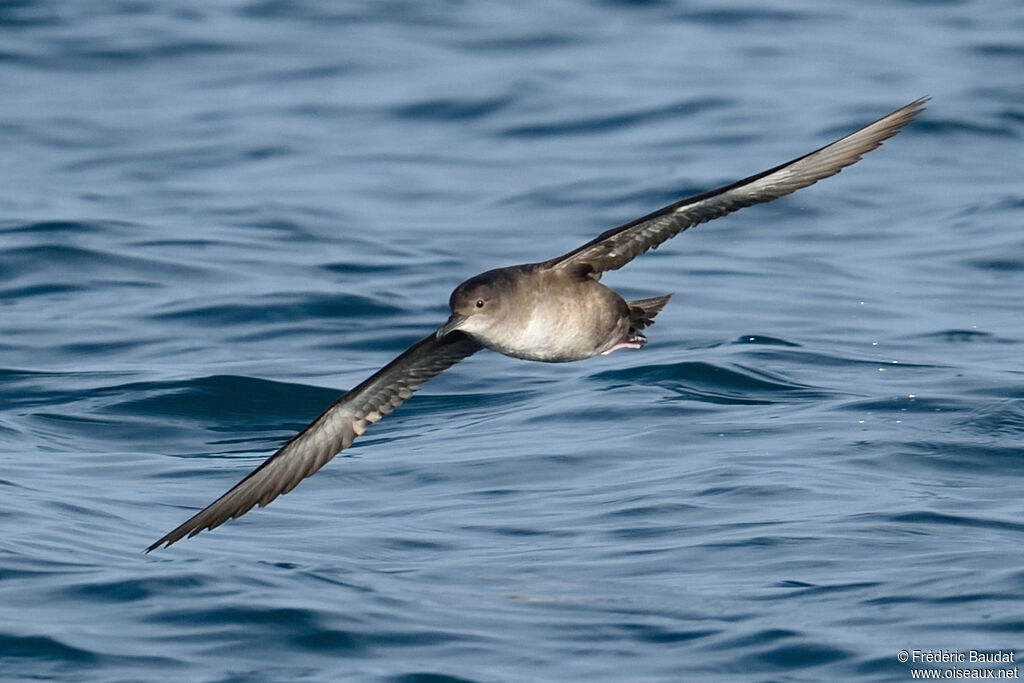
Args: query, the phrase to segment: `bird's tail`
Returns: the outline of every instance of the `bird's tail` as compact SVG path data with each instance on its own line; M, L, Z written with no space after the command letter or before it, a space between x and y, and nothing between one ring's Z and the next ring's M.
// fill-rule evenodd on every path
M632 326L637 330L641 330L653 323L653 319L664 307L668 302L672 295L668 294L659 296L630 301L627 304L630 310L630 315Z

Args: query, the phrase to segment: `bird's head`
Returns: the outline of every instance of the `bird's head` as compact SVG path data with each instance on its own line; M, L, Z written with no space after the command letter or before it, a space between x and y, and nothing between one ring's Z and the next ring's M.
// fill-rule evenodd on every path
M501 320L502 305L501 288L501 279L492 271L474 277L460 284L453 292L449 301L451 314L447 322L437 330L436 335L439 340L453 331L459 330L471 335L486 338L488 332L494 324Z

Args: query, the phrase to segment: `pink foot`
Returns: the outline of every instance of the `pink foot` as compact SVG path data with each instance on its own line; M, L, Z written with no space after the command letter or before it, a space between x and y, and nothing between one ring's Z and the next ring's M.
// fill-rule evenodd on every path
M647 338L642 334L635 332L630 332L624 339L605 351L599 355L608 355L620 349L640 349L644 347L647 342Z

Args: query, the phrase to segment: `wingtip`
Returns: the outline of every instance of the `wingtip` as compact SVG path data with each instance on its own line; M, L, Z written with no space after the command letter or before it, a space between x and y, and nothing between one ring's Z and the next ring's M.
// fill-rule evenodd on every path
M183 532L181 527L180 527L166 534L158 540L145 549L144 553L147 554L155 550L168 547L185 537L191 537L199 533L202 529L196 529L187 534Z
M894 114L902 112L904 113L908 120L912 120L923 111L927 108L927 105L932 99L930 95L926 95L921 97L920 97L895 111Z
M913 110L913 115L915 115L926 109L928 104L932 98L930 95L925 95L920 97L909 104L905 107Z
M896 109L873 123L879 123L887 121L898 130L910 124L925 108L932 97L926 95L918 98ZM870 124L864 128L869 128L872 124Z
M167 547L174 541L170 541L165 537L152 544L143 551L146 554L148 554L155 550L159 549L163 547Z
M913 123L922 112L927 108L926 106L931 99L927 94L901 107L879 120L879 122L888 120L893 130L891 134L885 137L890 137L903 129Z

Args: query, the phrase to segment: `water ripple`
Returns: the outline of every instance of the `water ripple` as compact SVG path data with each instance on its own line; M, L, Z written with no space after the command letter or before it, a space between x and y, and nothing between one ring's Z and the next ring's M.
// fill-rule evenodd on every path
M781 401L808 400L828 397L829 393L817 388L796 383L763 370L737 365L727 367L705 362L683 362L668 364L635 366L627 369L603 371L592 375L590 379L611 381L610 389L638 384L653 384L670 389L682 397L713 403L743 405L767 404Z

